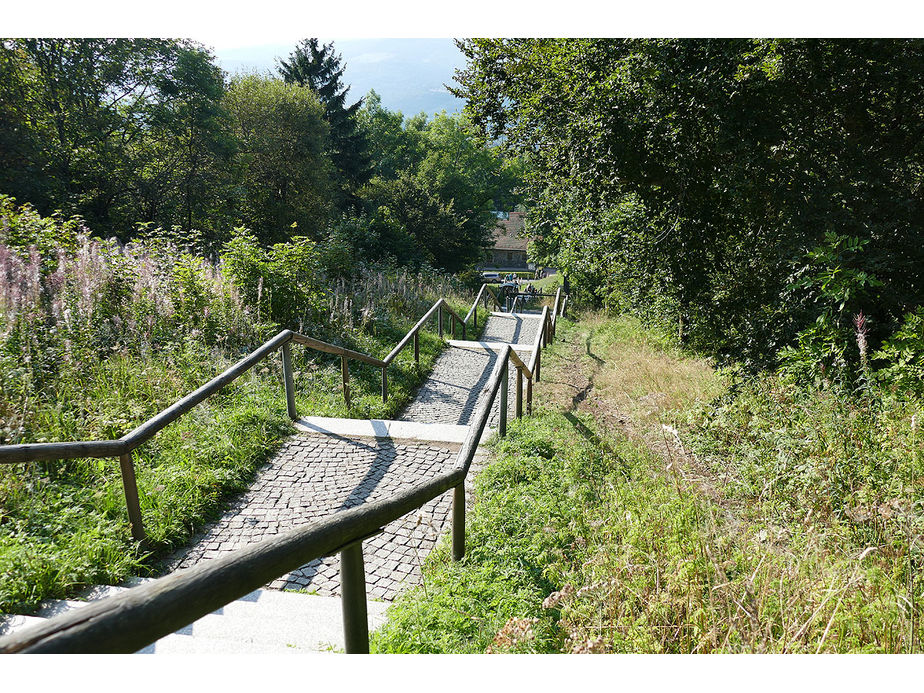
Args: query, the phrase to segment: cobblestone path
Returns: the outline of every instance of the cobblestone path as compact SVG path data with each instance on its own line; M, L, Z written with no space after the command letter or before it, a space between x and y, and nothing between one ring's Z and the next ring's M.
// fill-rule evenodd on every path
M468 425L479 403L486 394L484 390L499 354L478 349L452 348L445 351L438 357L430 376L420 388L415 398L398 418L402 420ZM480 341L531 345L535 338L539 321L538 316L516 314L490 316ZM516 370L511 364L508 369L508 416L513 416L515 409ZM496 427L499 411L499 396L495 401L488 426Z
M366 437L350 439L332 435L302 433L292 437L260 471L251 489L237 497L223 516L205 528L190 546L168 562L169 569L181 569L345 509L389 496L402 487L421 481L454 466L459 445ZM367 587L370 598L392 600L402 590L421 581L420 565L440 537L449 531L452 493L447 493L385 527L383 533L363 542ZM467 426L498 357L493 353L456 347L447 349L438 359L431 374L399 419L426 423L441 422ZM302 589L324 595L339 595L339 554L314 561L272 582L269 587L279 589ZM532 344L539 320L530 316L491 316L481 340ZM515 396L515 370L510 370L508 402L512 416ZM476 474L482 463L482 453L476 454L472 469ZM496 426L497 404L490 424Z

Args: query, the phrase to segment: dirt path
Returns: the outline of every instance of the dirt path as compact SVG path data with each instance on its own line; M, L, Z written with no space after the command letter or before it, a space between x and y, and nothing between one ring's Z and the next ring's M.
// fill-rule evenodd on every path
M595 344L595 333L598 326L593 320L582 320L576 328L559 338L555 359L549 359L543 388L536 391L539 404L570 412L579 412L591 415L606 435L620 434L643 446L663 459L666 470L674 470L687 482L691 483L712 502L723 507L727 519L734 521L731 512L736 505L728 500L721 491L727 480L719 476L684 445L682 435L673 419L676 412L672 407L677 401L676 392L645 391L643 377L637 382L627 382L632 376L625 376L615 385L612 371L621 365L613 361L613 356ZM677 388L684 388L688 360L646 349L644 355L657 354L656 366L667 373L663 380ZM676 383L671 376L671 370L676 372ZM633 385L640 389L630 394Z

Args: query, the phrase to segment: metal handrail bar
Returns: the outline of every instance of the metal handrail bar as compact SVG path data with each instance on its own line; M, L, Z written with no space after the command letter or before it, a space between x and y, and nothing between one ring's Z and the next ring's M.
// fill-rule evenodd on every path
M279 536L249 545L226 556L204 562L189 570L177 572L30 627L0 640L0 653L128 653L136 651L261 587L272 580L317 558L339 552L354 551L357 544L389 523L403 516L452 488L456 489L455 506L461 494L464 511L464 482L499 389L503 383L506 388L507 362L513 350L508 344L495 365L487 386L487 395L478 408L466 438L457 456L457 466L450 471L387 498L340 512ZM363 599L359 610L365 618L365 597L364 593L348 595L353 599ZM348 626L347 589L344 583L345 630ZM350 642L363 642L347 632L348 651ZM452 536L457 537L458 528L454 526ZM454 507L454 523L459 509ZM368 651L368 631L364 640ZM365 623L353 627L368 628ZM503 410L501 429L506 415ZM464 525L462 531L464 551Z

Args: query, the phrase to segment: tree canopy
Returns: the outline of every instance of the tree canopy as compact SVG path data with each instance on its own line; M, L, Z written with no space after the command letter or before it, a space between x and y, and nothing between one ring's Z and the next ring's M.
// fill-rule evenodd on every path
M241 168L240 178L248 182L240 206L240 217L247 227L261 229L263 242L281 242L291 235L305 235L318 238L331 212L331 184L325 152L328 134L323 107L311 89L254 74L238 76L232 81L225 98L225 103L240 149L235 163Z
M330 243L329 259L338 272L357 263L429 264L448 272L468 268L480 260L495 221L489 213L494 205L511 203L521 173L495 147L482 140L463 117L419 114L409 119L384 107L376 94L348 105L343 63L332 45L306 38L280 66L281 76L245 73L227 77L207 50L192 41L157 39L0 39L0 193L32 205L43 215L79 216L94 234L127 240L160 228L201 253L217 253L240 226L248 228L257 242L268 246L301 237Z
M469 64L458 73L456 94L467 99L470 118L488 137L501 138L510 152L531 157L531 197L538 202L529 222L542 241L536 247L546 262L562 265L595 300L632 309L672 314L693 343L716 352L761 361L793 341L797 333L824 342L851 330L849 317L863 311L875 336L920 301L922 292L921 195L924 149L922 109L924 44L916 40L622 40L491 39L460 42ZM829 311L833 304L839 317L814 336L808 334ZM836 290L828 274L850 281Z

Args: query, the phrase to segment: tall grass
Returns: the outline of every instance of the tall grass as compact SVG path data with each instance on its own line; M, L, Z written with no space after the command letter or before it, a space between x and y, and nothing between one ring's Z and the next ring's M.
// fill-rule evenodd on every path
M395 603L387 628L374 640L379 651L448 652L919 652L922 645L920 405L875 391L807 390L775 377L743 382L727 374L709 376L708 364L684 356L667 338L623 317L612 321L595 318L572 326L565 320L543 362L542 408L533 419L513 423L477 486L466 559L453 563L446 546L431 556L424 572L425 586ZM575 351L592 385L575 413ZM664 441L662 424L681 430Z

